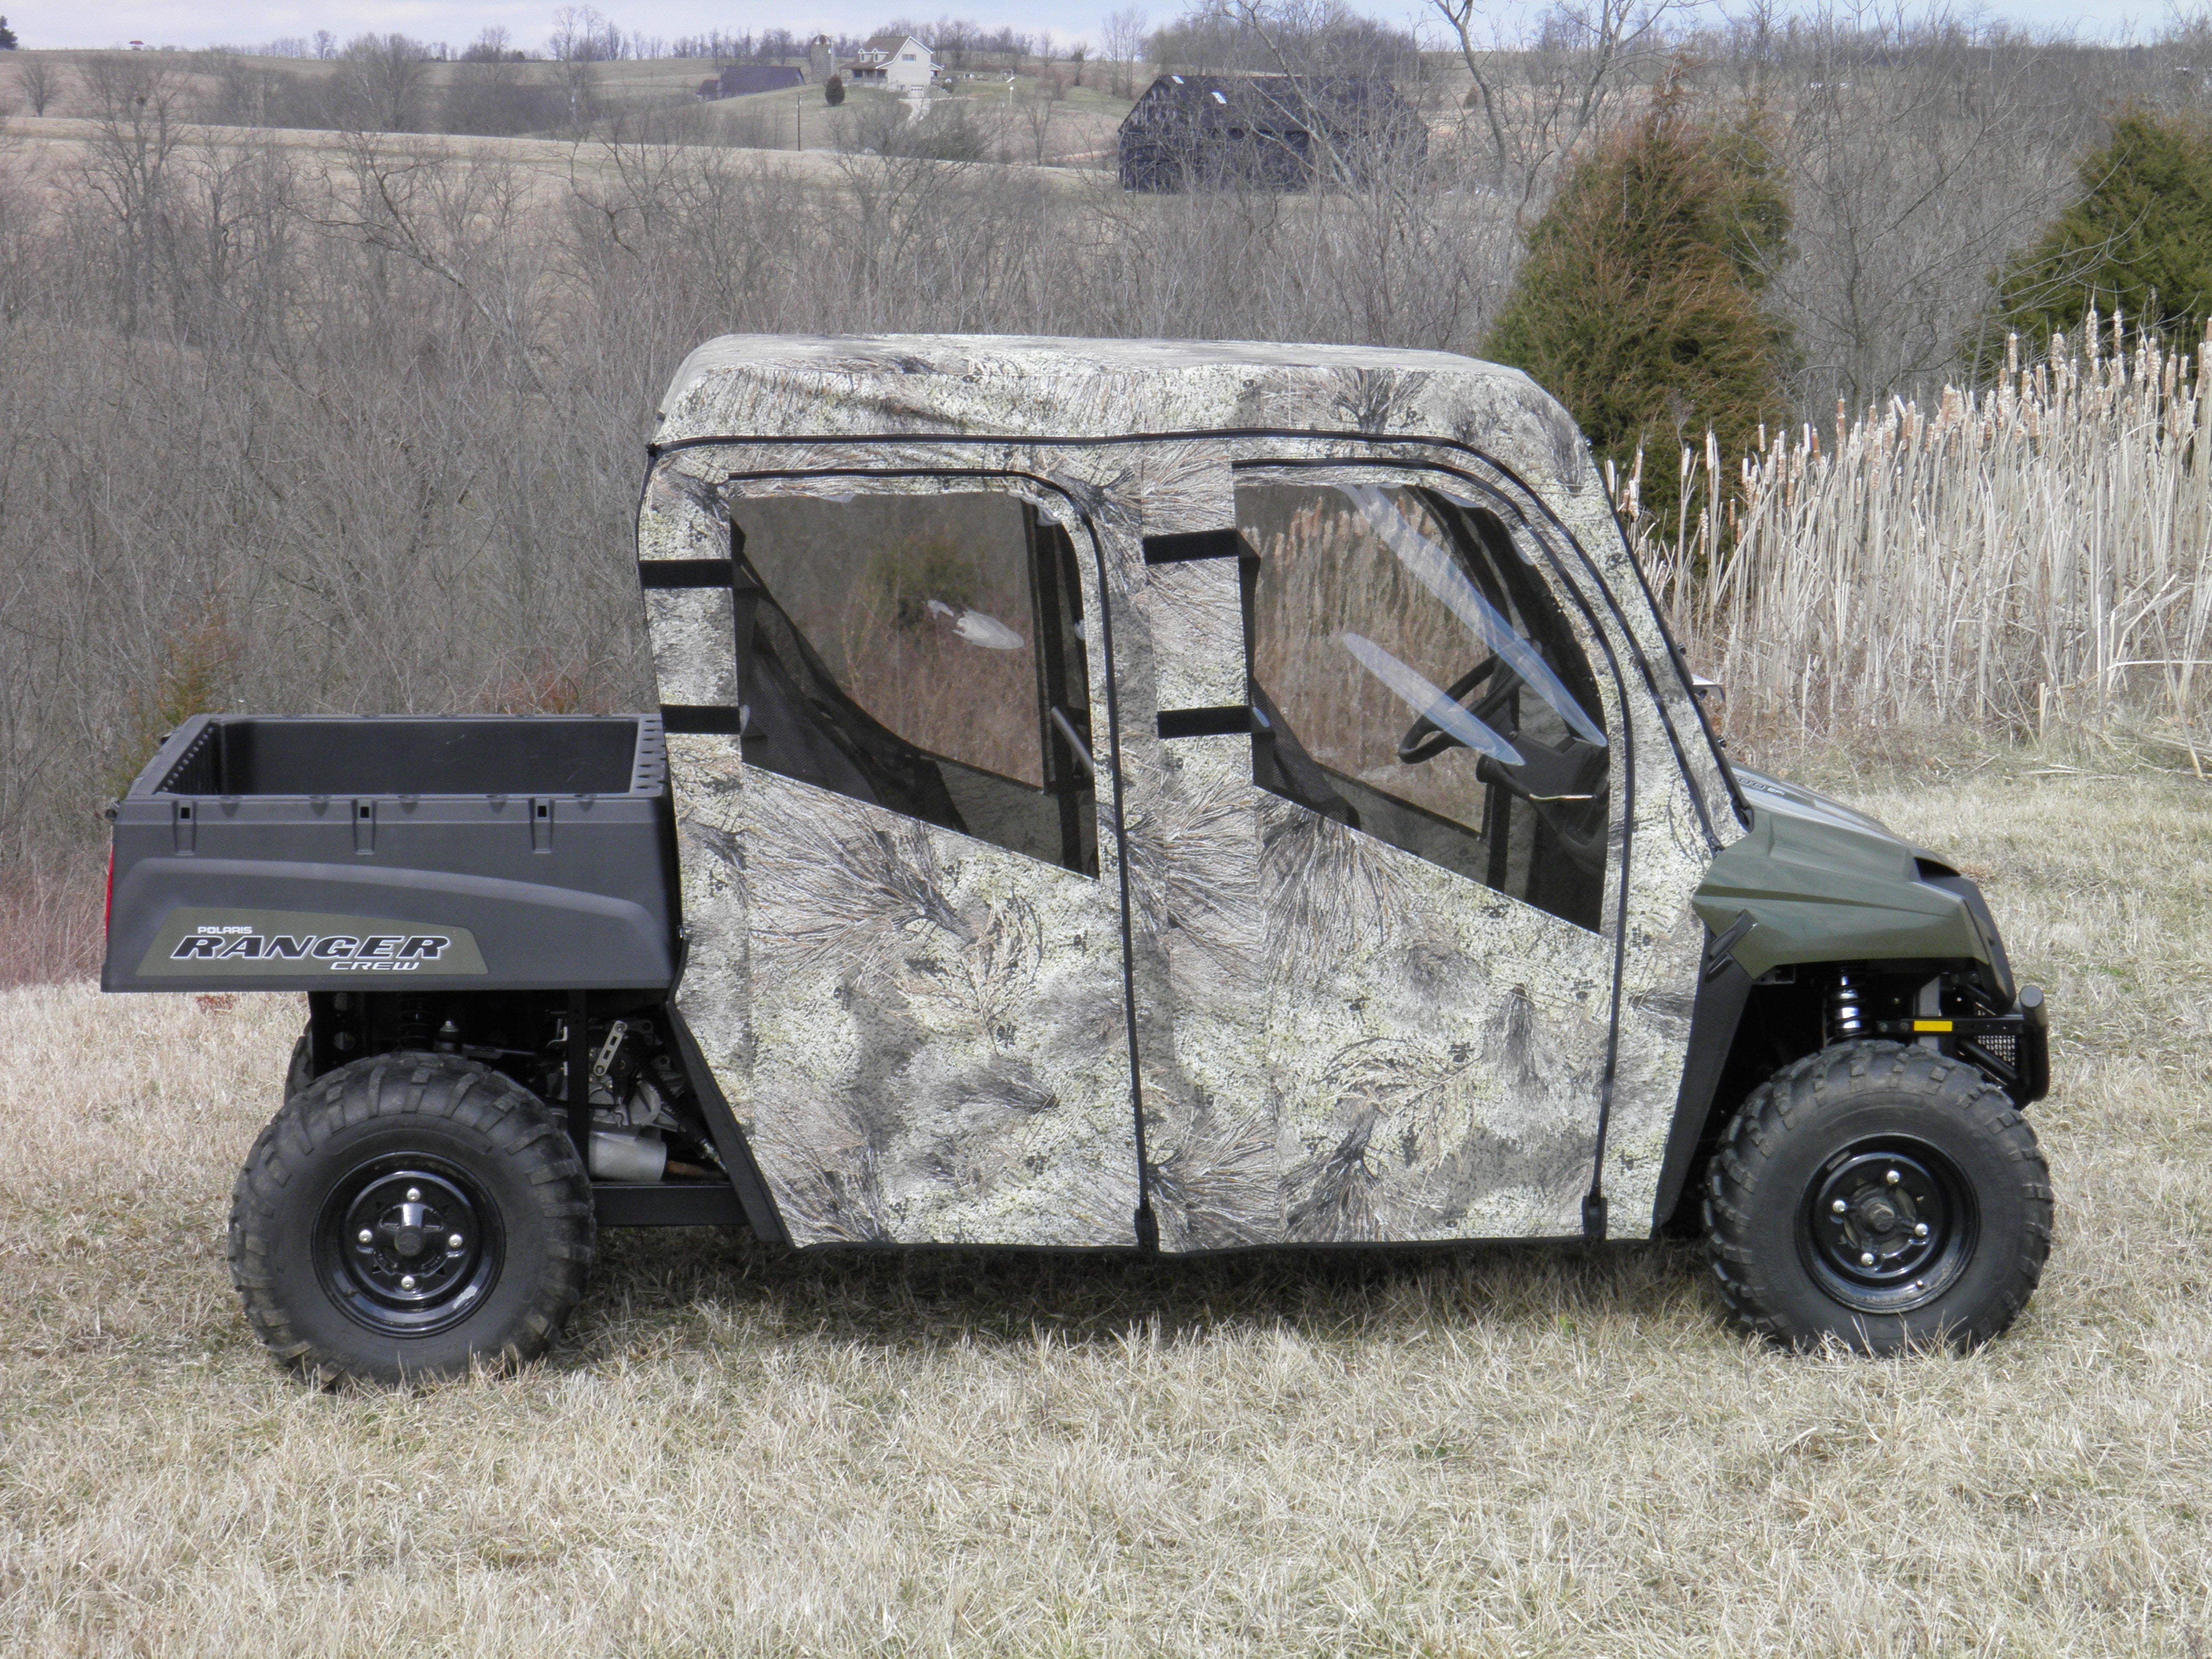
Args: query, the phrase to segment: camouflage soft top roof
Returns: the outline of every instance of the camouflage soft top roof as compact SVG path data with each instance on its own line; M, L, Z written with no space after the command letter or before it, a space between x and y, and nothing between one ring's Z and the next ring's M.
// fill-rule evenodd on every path
M1585 444L1566 412L1519 371L1445 352L1361 347L1223 342L913 335L831 337L732 334L702 344L681 365L663 400L658 445L723 438L951 434L1027 439L1103 437L1259 428L1455 440L1486 451L1544 493L1578 491L1590 477Z

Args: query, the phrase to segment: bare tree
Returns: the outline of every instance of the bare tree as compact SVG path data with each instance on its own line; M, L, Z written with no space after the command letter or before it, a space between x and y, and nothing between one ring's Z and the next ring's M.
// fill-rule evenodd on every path
M1791 83L1783 145L1796 198L1792 239L1769 287L1769 302L1791 327L1797 346L1796 401L1814 410L1869 399L1961 373L1990 301L1989 276L2012 249L2031 240L2075 188L2074 159L2100 136L2099 86L2079 84L2088 64L2025 39L1972 33L1945 18L1829 11L1799 20L1781 42L1781 69Z
M152 299L170 189L169 165L184 137L179 122L184 82L155 59L125 54L105 54L93 61L84 76L96 126L82 165L88 197L103 209L115 228L113 270L119 326L126 337L138 332Z
M42 117L63 91L63 77L58 67L51 58L42 53L31 53L25 56L15 66L15 79L34 116Z
M365 136L355 136L346 148L354 187L334 214L317 217L319 227L357 236L366 246L410 262L451 285L492 330L514 371L538 392L547 390L536 361L538 316L533 303L543 276L527 222L529 183L515 168L495 164L477 165L387 157Z
M1163 67L1202 72L1251 72L1384 78L1398 82L1412 82L1421 74L1419 46L1411 33L1376 21L1354 10L1343 0L1210 0L1153 35L1151 48Z
M1101 26L1102 52L1109 62L1111 95L1127 100L1135 95L1134 74L1144 60L1149 20L1143 9L1132 7L1115 10L1106 16Z
M1586 137L1607 126L1628 89L1651 77L1666 54L1668 20L1686 10L1689 0L1565 0L1545 14L1537 37L1525 43L1509 43L1477 0L1429 0L1454 33L1474 82L1468 105L1480 118L1498 184L1523 220L1542 202L1559 171Z
M0 139L0 333L3 333L27 307L31 301L39 252L35 221L22 174L13 166L13 144ZM4 499L4 487L0 487L0 499Z
M1052 141L1055 118L1066 94L1056 76L1046 75L1038 76L1031 90L1022 98L1018 106L1024 133L1030 142L1030 160L1040 167L1056 158L1058 152Z
M629 54L623 32L591 6L562 6L554 14L555 29L547 44L550 55L562 62L616 62Z
M420 42L397 33L382 35L363 34L347 45L340 60L343 66L335 83L340 125L348 130L403 132L420 131L426 124L431 58L428 49Z

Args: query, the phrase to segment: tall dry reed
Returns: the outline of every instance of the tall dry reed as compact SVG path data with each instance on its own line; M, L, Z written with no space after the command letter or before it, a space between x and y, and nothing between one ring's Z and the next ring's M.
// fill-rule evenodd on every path
M1638 549L1696 665L1723 683L1732 727L1809 733L1899 722L1972 723L2038 738L2062 728L2162 736L2200 754L2212 741L2212 483L2203 430L2212 392L2212 331L2192 352L2092 313L2076 338L2055 337L2045 359L2023 366L2015 340L2004 376L1986 392L1947 388L1933 410L1898 398L1824 434L1808 424L1731 463L1713 445L1682 451L1683 505L1674 523L1640 525ZM1632 509L1641 476L1619 487L1624 509Z

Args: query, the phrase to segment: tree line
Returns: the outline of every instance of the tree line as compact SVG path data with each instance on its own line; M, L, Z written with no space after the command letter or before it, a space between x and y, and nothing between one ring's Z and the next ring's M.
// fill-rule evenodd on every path
M277 138L267 96L167 54L95 54L69 70L90 139L72 148L0 135L0 908L57 893L55 915L96 917L97 808L174 721L200 708L374 711L639 707L649 702L625 527L656 398L681 357L714 333L940 331L1335 341L1516 355L1565 398L1623 471L1640 444L1650 483L1710 426L1730 444L1974 374L2007 329L2058 319L2087 295L2183 329L2208 303L2190 274L2207 189L2200 77L2212 33L2179 27L2137 53L2027 40L1988 27L1770 19L1706 36L1637 31L1632 15L1590 13L1534 43L1473 43L1408 81L1431 143L1299 191L1124 196L1111 175L907 152L854 117L828 158L659 142L672 133L621 113L582 127L550 167L384 137L429 82L377 79L374 52L349 61L357 99L320 149ZM1238 49L1252 66L1307 66L1348 48L1285 12L1260 9ZM1580 383L1575 365L1625 362L1632 370ZM489 58L446 68L491 77L520 67Z

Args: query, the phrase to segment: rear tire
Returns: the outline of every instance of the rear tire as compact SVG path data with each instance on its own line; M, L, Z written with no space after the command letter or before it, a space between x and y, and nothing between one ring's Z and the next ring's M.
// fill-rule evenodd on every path
M2032 1130L2001 1089L1971 1066L1917 1046L1863 1040L1834 1046L1792 1065L1753 1092L1729 1125L1706 1176L1707 1255L1724 1301L1741 1324L1770 1340L1802 1349L1831 1338L1860 1352L1883 1355L1929 1344L1970 1349L2004 1331L2035 1290L2049 1252L2054 1208L2047 1168Z
M313 1064L312 1030L310 1026L295 1042L288 1063L284 1088L284 1099L289 1100L311 1085L315 1079Z
M334 1070L290 1097L257 1140L235 1186L228 1243L233 1278L258 1336L282 1360L325 1382L346 1378L383 1384L465 1374L476 1363L516 1365L544 1352L581 1297L596 1246L592 1191L568 1136L542 1102L489 1067L448 1055L398 1053L373 1057Z

